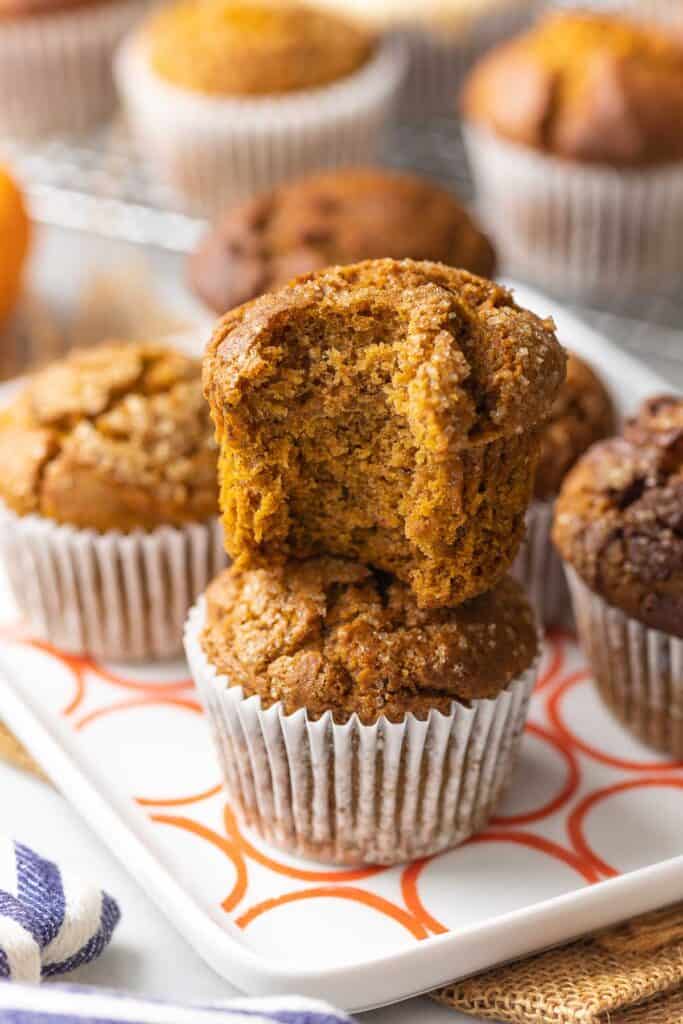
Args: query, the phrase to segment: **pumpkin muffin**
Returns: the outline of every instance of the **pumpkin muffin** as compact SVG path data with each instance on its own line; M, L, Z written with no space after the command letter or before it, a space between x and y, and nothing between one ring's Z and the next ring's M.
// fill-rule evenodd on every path
M145 9L144 0L0 0L0 133L21 136L42 136L53 133L82 132L108 119L114 111L116 99L111 66L115 50L121 39Z
M152 13L122 50L116 76L139 142L155 167L188 201L205 212L215 212L248 195L314 168L344 164L373 152L399 86L404 62L396 43L383 43L355 21L295 0L179 0Z
M599 690L610 708L647 743L682 757L683 751L683 540L681 510L683 506L683 400L668 395L646 403L640 415L626 427L626 436L606 441L591 448L566 478L557 503L553 537L567 565L581 641L591 662Z
M545 625L571 625L571 602L562 564L550 538L555 498L559 492L563 479L581 455L594 443L612 435L617 427L613 403L603 383L593 369L582 359L570 352L568 356L566 380L556 399L543 432L534 488L534 497L527 514L527 532L513 569L514 576L523 584Z
M16 597L33 630L60 647L115 657L178 653L183 621L190 603L222 563L217 513L216 454L207 410L202 396L199 363L172 349L144 343L113 343L92 349L76 351L32 376L17 397L0 414L0 497L2 501L1 538Z
M343 863L371 862L390 863L431 853L462 841L485 823L510 775L533 682L538 639L532 612L520 586L508 578L488 593L454 609L421 610L409 586L355 562L323 557L253 570L226 569L212 584L189 620L186 641L190 663L212 721L230 795L247 822L270 841L300 854ZM335 794L335 799L311 801L310 792ZM404 759L414 770L400 772ZM314 753L322 742L326 756Z
M677 243L683 224L683 139L678 127L683 121L683 44L662 28L617 14L573 11L547 14L534 28L484 57L469 76L463 98L469 143L482 206L498 226L503 251L520 271L557 287L612 289L657 283L659 288L680 279L680 253Z
M295 275L376 257L424 259L459 267L485 277L494 276L495 258L491 244L455 197L432 182L411 174L401 174L378 168L348 168L302 178L233 208L209 233L189 263L191 287L209 308L219 314L286 283Z
M284 288L231 311L219 324L204 356L204 380L220 447L221 506L228 550L240 567L330 552L389 571L412 586L421 607L454 605L491 588L506 572L521 540L545 415L564 380L565 357L552 324L515 305L509 292L479 277L438 264L386 259L339 267L304 277Z

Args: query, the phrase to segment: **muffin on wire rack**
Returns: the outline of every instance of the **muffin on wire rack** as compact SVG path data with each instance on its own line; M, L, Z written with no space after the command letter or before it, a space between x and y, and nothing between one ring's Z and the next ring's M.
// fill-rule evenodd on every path
M190 605L225 562L217 511L216 454L207 410L202 397L199 364L172 349L144 343L113 343L73 353L31 376L18 396L0 412L0 547L17 604L33 634L65 650L114 659L175 656L182 648L182 626Z
M126 41L117 59L117 82L140 148L158 173L196 210L215 214L237 200L309 170L364 161L377 153L403 77L404 59L398 43L380 40L349 19L291 0L180 0L156 12Z
M550 12L533 29L487 54L469 75L464 92L465 135L481 209L503 259L513 272L558 292L609 296L629 290L656 292L678 288L683 278L683 75L683 44L668 30L620 15L582 11Z
M675 396L658 396L646 402L637 417L626 425L624 436L598 443L585 454L565 480L556 507L553 537L566 564L580 641L592 667L599 692L612 712L645 743L682 758L683 746L683 400Z
M540 456L536 472L533 499L526 516L526 534L512 571L514 576L523 584L543 623L557 626L570 625L572 621L570 596L561 560L551 540L552 521L555 501L565 476L583 453L594 443L612 435L616 428L616 415L610 395L597 373L582 359L570 352L568 356L566 380L557 397L543 431Z
M393 863L434 853L465 840L485 825L511 775L522 734L536 667L537 638L533 614L520 586L508 578L487 594L455 609L420 610L408 586L356 563L323 557L264 569L224 571L212 584L187 621L186 646L190 667L206 707L231 800L247 825L267 840L295 854L338 864Z

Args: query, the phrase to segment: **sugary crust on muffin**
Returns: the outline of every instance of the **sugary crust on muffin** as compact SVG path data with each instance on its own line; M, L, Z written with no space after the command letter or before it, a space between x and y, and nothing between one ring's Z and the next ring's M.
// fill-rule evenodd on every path
M396 722L410 712L424 719L433 708L447 714L451 702L494 697L531 665L536 653L537 639L532 612L520 586L507 577L492 591L456 609L420 610L408 586L358 564L324 557L308 561L246 571L228 568L208 587L206 624L201 639L204 652L219 674L226 674L229 685L242 685L246 697L257 694L266 708L279 700L288 714L304 707L313 720L330 710L336 722L344 722L355 713L368 725L383 715Z
M582 11L549 14L525 34L498 47L480 61L471 74L464 91L464 110L468 119L507 139L571 160L620 166L644 166L683 160L683 133L679 130L683 120L683 42L653 26L629 20L623 16Z
M495 254L490 242L455 197L432 182L411 174L401 174L383 169L362 167L315 174L282 186L233 208L207 236L190 261L190 279L195 292L211 308L220 314L263 293L278 288L297 275L334 265L381 257L438 261L490 278L495 270Z
M37 513L60 522L102 531L113 530L153 529L157 526L205 520L217 513L216 454L208 413L202 394L199 363L170 348L144 343L114 343L76 351L32 376L18 397L0 413L0 498L19 515Z
M612 401L606 388L594 370L576 355L568 352L566 380L556 399L544 430L536 476L534 496L539 500L551 499L558 493L564 478L579 457L594 443L614 434L616 427L616 418Z
M376 45L372 35L357 24L330 11L318 10L303 3L282 3L277 0L180 0L154 14L145 30L151 65L157 73L175 85L208 95L245 97L276 95L320 87L344 78L360 68L368 61Z
M268 560L330 553L366 562L411 582L422 605L455 604L491 587L505 572L517 549L532 488L540 425L564 378L565 356L551 324L516 306L508 291L478 277L437 264L381 259L321 272L230 312L218 327L205 355L204 379L220 446L221 501L228 549L242 566Z
M564 558L593 590L634 618L653 628L683 637L683 429L674 432L650 433L642 444L623 438L615 438L596 445L580 460L565 480L556 508L553 538Z

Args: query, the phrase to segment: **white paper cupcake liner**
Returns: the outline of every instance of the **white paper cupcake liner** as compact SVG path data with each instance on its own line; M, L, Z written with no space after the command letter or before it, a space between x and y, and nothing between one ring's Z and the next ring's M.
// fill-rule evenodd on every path
M428 855L462 842L485 825L510 778L526 719L529 700L536 676L535 663L495 699L473 701L469 707L454 702L449 716L433 710L423 722L410 713L400 725L383 718L371 726L361 724L356 715L343 725L335 724L330 712L313 722L303 709L287 716L279 702L264 710L258 696L246 697L210 664L199 642L206 614L203 597L189 614L185 635L185 647L191 671L209 719L228 794L248 826L273 845L304 857L340 864L376 863L390 864Z
M582 295L622 295L627 291L672 290L683 282L683 162L660 169L623 170L582 165L560 159L508 142L470 124L465 127L465 138L477 192L477 203L483 220L493 236L506 271L554 291Z
M136 33L121 48L116 63L116 78L139 149L159 175L196 210L214 215L241 198L313 169L372 162L381 148L383 131L393 111L405 67L405 55L397 41L385 41L364 67L341 81L314 90L281 96L246 99L210 97L179 88L155 74L148 59L144 35Z
M460 26L445 30L437 25L426 27L411 27L396 33L402 41L408 55L408 70L401 93L400 109L402 116L417 118L428 116L455 116L458 112L461 87L468 72L482 54L502 41L513 36L530 24L541 5L537 0L514 0L491 5L479 16L465 18Z
M529 507L526 518L526 534L510 574L522 584L543 625L572 628L573 620L571 601L562 561L552 542L551 536L554 508L554 501L533 501Z
M597 687L604 701L616 716L643 742L655 748L683 759L683 640L646 626L612 606L591 590L571 567L566 566L567 577L571 591L580 643L591 665Z
M131 660L177 656L182 650L183 625L189 608L210 581L227 563L219 520L124 534L114 531L103 534L56 523L40 516L17 516L4 506L0 507L0 551L17 604L33 635L63 650L113 660Z
M118 44L145 9L144 0L93 0L72 8L26 16L0 19L0 133L25 136L62 132L81 132L106 119L117 105L112 70L112 59Z

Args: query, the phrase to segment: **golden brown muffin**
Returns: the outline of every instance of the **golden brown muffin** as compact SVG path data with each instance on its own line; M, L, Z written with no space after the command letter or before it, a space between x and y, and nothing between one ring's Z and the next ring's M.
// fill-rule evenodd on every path
M480 61L471 74L464 93L464 111L468 119L508 139L570 160L624 167L651 165L683 160L683 44L660 29L616 15L573 11L549 14L527 33L495 49Z
M160 76L178 86L206 94L221 96L267 96L320 87L346 77L366 63L376 45L371 35L351 21L297 2L282 0L179 0L153 17L147 29L149 53L152 66Z
M683 399L668 398L667 427L653 425L651 403L627 430L629 437L612 439L595 445L582 457L565 480L556 507L553 538L562 555L592 590L633 618L654 629L683 638ZM677 425L673 420L673 410L677 406Z
M531 665L536 654L537 638L533 615L521 586L508 577L491 591L455 609L421 610L408 586L357 563L326 557L244 572L233 568L224 571L207 589L207 618L200 644L213 667L233 684L242 686L245 696L258 695L265 708L280 700L287 715L303 707L314 720L329 710L338 724L357 714L364 724L373 724L381 715L397 723L409 712L425 719L432 708L448 714L451 702L495 697Z
M454 196L430 181L411 174L401 174L378 168L352 168L310 175L234 207L208 235L190 261L190 278L194 291L215 312L222 313L265 292L286 284L294 275L371 258L387 257L437 261L490 278L495 270L495 254L490 242Z
M553 499L559 491L564 478L580 456L594 443L612 435L616 429L616 415L609 393L595 371L582 359L570 352L568 356L566 380L557 397L544 430L539 460L536 475L534 497L538 500Z
M66 357L32 376L19 396L0 413L0 498L20 516L36 513L63 523L100 531L146 529L206 520L217 513L216 453L207 409L202 395L199 363L170 348L142 343L112 343L91 349L75 350Z
M506 572L521 539L525 511L531 495L542 422L564 379L565 357L551 324L516 306L509 292L483 279L434 263L376 260L314 274L230 312L218 325L204 359L204 380L220 447L221 505L228 549L240 567L325 553L351 558L392 573L412 586L422 607L456 604L491 588Z

